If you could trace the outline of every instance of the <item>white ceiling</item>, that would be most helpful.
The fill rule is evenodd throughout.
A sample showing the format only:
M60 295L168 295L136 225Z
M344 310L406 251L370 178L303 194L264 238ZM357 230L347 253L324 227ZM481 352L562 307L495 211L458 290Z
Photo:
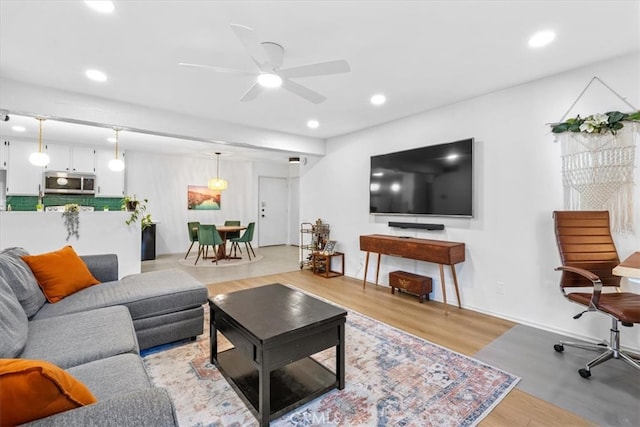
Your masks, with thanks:
M189 115L304 136L331 138L396 119L617 56L640 50L640 1L398 1L115 1L115 12L106 16L89 9L82 1L26 1L0 0L0 77ZM282 89L271 90L250 102L238 101L253 82L252 77L216 73L212 71L178 66L179 61L255 71L255 66L231 30L230 23L252 27L263 39L284 46L284 67L344 58L351 65L351 73L294 79L329 98L323 104L312 104ZM530 49L526 41L536 30L551 29L558 33L555 42L544 49ZM109 75L106 83L95 83L83 77L86 68L98 68ZM386 105L371 107L367 99L379 91L388 96ZM317 130L308 129L305 122L313 117L321 123ZM0 108L11 110L11 105L4 105L0 91ZM3 135L10 135L11 130L3 123Z

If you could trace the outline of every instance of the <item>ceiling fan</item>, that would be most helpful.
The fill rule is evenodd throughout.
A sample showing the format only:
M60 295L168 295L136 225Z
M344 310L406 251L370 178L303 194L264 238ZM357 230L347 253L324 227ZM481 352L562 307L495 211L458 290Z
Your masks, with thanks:
M204 68L223 73L242 75L249 75L257 77L256 81L242 97L241 101L250 101L256 98L265 88L282 87L312 103L318 104L328 99L321 94L291 80L291 78L336 74L350 72L350 66L346 60L336 60L297 66L281 68L283 60L284 48L278 44L270 42L261 42L253 29L242 25L231 24L231 28L259 70L254 72L206 65L187 63L179 63L179 65L191 67Z

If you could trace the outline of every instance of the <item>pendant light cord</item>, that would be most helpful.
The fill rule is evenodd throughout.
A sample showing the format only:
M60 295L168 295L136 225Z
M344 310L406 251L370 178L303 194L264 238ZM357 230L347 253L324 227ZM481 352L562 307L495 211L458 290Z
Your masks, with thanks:
M39 125L39 139L38 152L41 153L42 151L42 121L45 119L39 118L38 117Z

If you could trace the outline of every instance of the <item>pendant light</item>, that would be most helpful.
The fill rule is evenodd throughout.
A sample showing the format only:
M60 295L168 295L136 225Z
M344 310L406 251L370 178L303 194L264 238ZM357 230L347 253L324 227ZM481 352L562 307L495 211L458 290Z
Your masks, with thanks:
M120 129L114 128L116 134L115 139L115 158L111 159L108 164L108 168L114 172L118 172L122 171L125 167L123 160L118 157L119 152L119 148L118 135Z
M35 117L39 122L39 134L38 147L38 151L31 154L29 158L30 163L36 166L44 166L49 165L50 159L47 153L43 152L42 147L42 122L46 119L41 117Z
M210 179L208 183L208 188L212 190L222 191L227 189L228 184L226 180L220 179L219 174L219 160L220 152L216 152L216 158L217 162L216 171L216 179Z

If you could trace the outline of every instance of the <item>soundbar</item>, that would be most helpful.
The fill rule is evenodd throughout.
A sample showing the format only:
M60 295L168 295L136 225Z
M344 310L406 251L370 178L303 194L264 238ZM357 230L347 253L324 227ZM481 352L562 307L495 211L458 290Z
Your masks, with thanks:
M444 230L444 224L417 223L409 222L388 222L389 227L393 227L406 229L407 228L419 229L434 230Z

